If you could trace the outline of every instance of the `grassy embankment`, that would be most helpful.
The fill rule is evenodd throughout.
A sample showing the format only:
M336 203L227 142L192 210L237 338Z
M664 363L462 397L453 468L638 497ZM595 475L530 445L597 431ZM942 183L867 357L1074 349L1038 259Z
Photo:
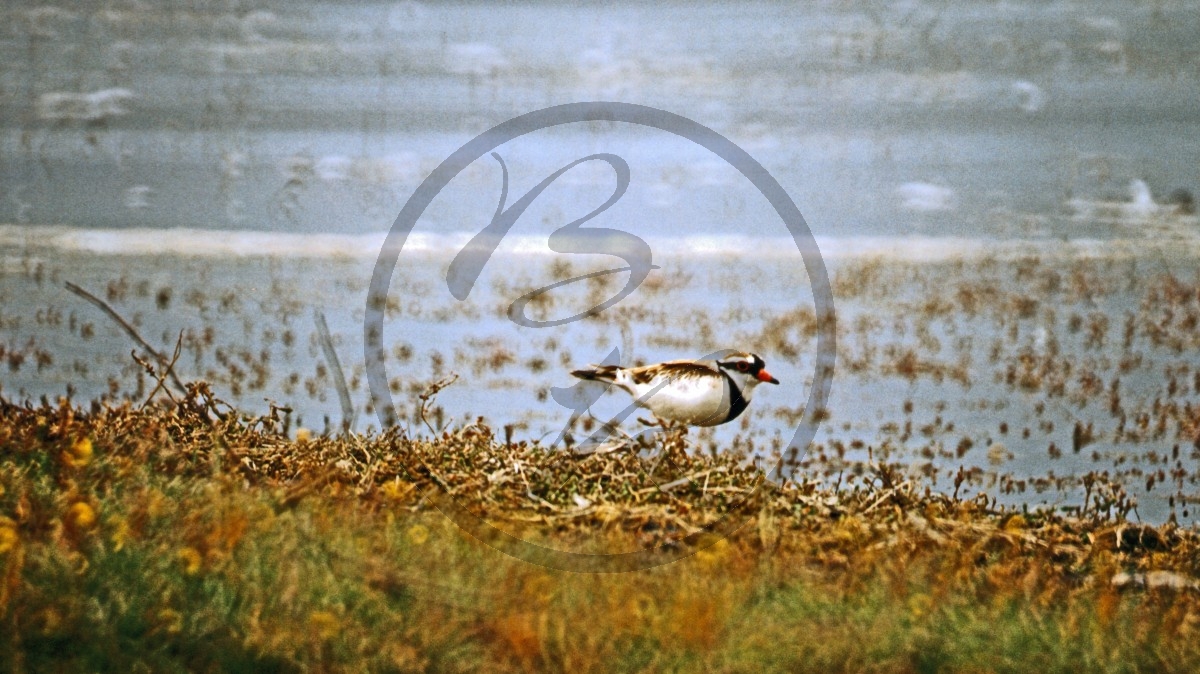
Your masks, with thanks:
M997 511L985 498L942 497L882 466L835 488L802 481L756 487L762 474L736 457L673 456L649 477L650 462L624 452L578 458L496 439L488 428L471 426L428 440L391 435L289 440L279 418L245 418L214 402L203 385L193 385L191 395L171 405L78 408L0 405L0 664L3 671L405 671L409 670L1000 671L1196 670L1200 665L1200 538L1193 531L1125 524L1102 514L1078 517ZM684 560L628 574L582 574L556 571L508 557L468 536L430 504L449 493L462 507L526 539L569 550L695 549ZM746 523L729 538L682 539L732 511Z

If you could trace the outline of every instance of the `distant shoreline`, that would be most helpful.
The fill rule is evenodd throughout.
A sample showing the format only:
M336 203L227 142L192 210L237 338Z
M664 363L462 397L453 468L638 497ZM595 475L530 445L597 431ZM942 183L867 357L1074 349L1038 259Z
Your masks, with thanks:
M382 247L387 233L342 234L276 232L249 230L170 228L91 229L61 225L0 224L0 249L45 249L113 256L174 255L188 257L374 258ZM815 236L821 255L827 259L879 258L916 262L938 262L991 257L1010 259L1032 256L1126 259L1146 255L1200 255L1200 230L1195 235L1172 238L1002 238L931 236ZM795 256L797 246L789 236L753 237L734 235L698 235L677 237L643 236L655 252L701 257L715 255L752 255L757 258ZM414 232L405 243L404 251L436 255L456 253L470 239L472 232L435 233ZM559 256L546 246L545 235L511 234L499 248L505 254Z

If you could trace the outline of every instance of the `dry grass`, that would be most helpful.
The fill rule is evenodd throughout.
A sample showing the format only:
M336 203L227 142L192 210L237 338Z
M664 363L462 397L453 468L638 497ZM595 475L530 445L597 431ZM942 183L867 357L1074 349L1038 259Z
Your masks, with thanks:
M803 480L774 484L739 456L690 456L673 440L660 442L670 453L662 463L624 451L573 458L532 444L499 442L485 426L470 425L427 440L402 435L287 438L282 415L246 418L215 400L204 384L193 384L178 403L160 406L2 406L0 426L0 615L6 636L0 664L7 671L146 669L153 671L684 670L956 671L961 670L1193 670L1200 659L1199 539L1192 530L1126 524L1097 510L1085 518L997 509L986 497L941 496L879 463L851 487ZM644 571L593 575L554 571L505 556L466 535L430 505L448 495L469 511L531 541L570 550L604 551L654 548L695 552L682 561ZM745 515L746 525L724 540L703 534L702 526L732 513ZM1098 476L1089 489L1107 488Z

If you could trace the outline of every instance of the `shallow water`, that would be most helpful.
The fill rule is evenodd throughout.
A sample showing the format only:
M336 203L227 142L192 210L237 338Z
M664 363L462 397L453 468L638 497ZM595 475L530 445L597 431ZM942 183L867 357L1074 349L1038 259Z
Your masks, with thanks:
M897 238L889 254L830 256L839 352L826 416L813 445L795 456L789 469L831 476L862 469L869 460L894 462L948 491L959 468L976 471L964 489L1031 506L1079 505L1082 476L1105 471L1125 482L1142 518L1192 520L1196 473L1200 372L1193 364L1200 311L1199 245L1194 242L1088 244L995 242L969 253L929 250ZM701 355L726 348L750 349L763 355L781 386L759 388L748 412L734 424L690 433L694 451L737 449L768 458L786 452L801 420L814 378L817 318L799 255L692 254L656 257L661 266L635 294L597 316L549 330L523 327L507 319L510 301L538 287L594 269L550 253L500 251L465 302L454 299L442 279L454 248L404 253L385 310L384 365L401 423L414 432L428 432L416 413L419 396L432 382L455 373L462 377L435 398L426 421L433 427L470 423L480 416L495 427L513 425L513 438L558 443L573 411L555 401L551 389L574 386L569 370L602 360L616 347L627 364ZM99 254L60 245L71 238L6 251L0 341L6 348L3 395L11 399L70 393L77 399L145 399L153 385L129 355L133 343L111 320L62 288L67 278L108 301L147 339L169 353L180 338L179 375L210 380L219 396L242 409L265 411L269 401L291 408L295 425L336 432L342 418L332 374L316 336L313 309L326 315L354 400L356 428L379 427L366 382L363 328L371 255L180 256ZM581 312L619 289L623 274L558 287L528 314L535 320L551 320ZM599 422L623 413L628 399L614 393L600 398L568 432L578 442ZM643 428L633 416L621 425L630 434Z

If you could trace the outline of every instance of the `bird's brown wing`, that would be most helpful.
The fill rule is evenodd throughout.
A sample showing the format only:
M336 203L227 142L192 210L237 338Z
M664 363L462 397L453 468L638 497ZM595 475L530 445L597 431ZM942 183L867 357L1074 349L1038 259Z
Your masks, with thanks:
M707 365L702 361L675 360L628 370L633 381L638 384L645 384L661 375L674 379L683 379L710 376L714 374L715 370L711 365Z

